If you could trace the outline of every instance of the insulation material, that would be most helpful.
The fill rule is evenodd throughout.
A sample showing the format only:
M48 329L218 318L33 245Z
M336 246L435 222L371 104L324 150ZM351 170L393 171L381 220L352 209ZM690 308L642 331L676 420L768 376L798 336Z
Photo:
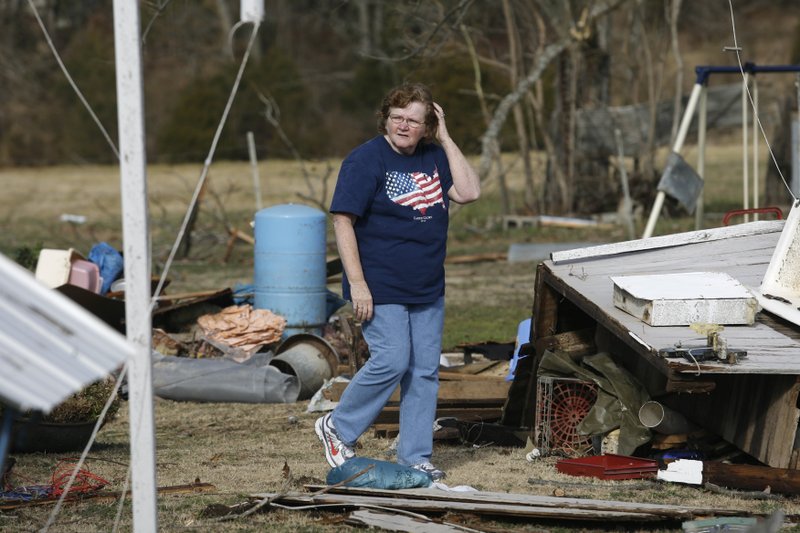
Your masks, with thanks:
M653 275L611 276L614 285L613 301L615 306L638 318L651 326L678 326L699 323L746 325L753 325L758 308L758 300L744 285L725 272L689 272L683 273Z
M275 343L280 340L286 324L286 319L266 309L254 309L249 305L227 307L218 313L201 316L197 321L207 338L235 347L253 354L261 346Z

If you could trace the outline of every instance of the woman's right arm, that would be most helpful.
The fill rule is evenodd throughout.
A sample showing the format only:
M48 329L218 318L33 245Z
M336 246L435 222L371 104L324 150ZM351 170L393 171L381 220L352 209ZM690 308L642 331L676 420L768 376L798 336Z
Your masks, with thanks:
M372 296L364 277L354 227L357 216L349 213L333 213L333 223L337 246L342 263L350 285L351 298L356 318L361 321L370 320L373 314L373 305Z

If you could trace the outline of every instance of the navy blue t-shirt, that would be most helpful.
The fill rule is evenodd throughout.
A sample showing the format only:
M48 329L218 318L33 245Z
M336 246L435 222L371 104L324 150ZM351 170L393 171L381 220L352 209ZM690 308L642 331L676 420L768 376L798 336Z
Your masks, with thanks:
M412 304L433 302L444 294L444 264L449 218L448 214L449 200L447 193L452 184L450 168L444 150L438 145L420 142L412 155L396 153L382 135L354 149L342 163L330 209L330 213L349 213L357 216L354 228L364 276L376 304ZM343 296L350 300L350 286L345 274L343 281Z

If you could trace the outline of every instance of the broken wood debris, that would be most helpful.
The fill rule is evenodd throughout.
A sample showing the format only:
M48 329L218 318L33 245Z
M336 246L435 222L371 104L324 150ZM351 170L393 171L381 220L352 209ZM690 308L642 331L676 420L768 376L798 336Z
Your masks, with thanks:
M448 264L462 264L480 262L489 262L504 261L508 258L506 253L483 253L479 254L474 254L454 256L448 256L444 262Z
M423 515L415 513L407 513L403 514L377 511L366 509L359 509L350 513L345 522L349 524L392 531L402 531L434 533L462 532L476 530L444 522L437 522Z
M703 482L735 489L742 489L775 492L792 495L800 495L800 471L793 469L776 468L758 465L738 464L730 464L714 461L705 461L703 465Z
M731 509L696 507L617 501L477 491L453 493L434 488L420 489L394 490L338 487L329 489L326 494L291 493L281 494L258 494L250 496L261 500L268 498L282 508L299 508L306 509L319 507L336 508L354 508L380 506L384 509L400 510L437 515L443 515L450 512L466 512L477 515L522 518L560 519L595 522L612 520L631 523L688 520L699 517L755 515L747 512ZM306 490L318 491L320 487L307 485Z
M502 376L491 374L498 369L502 369L504 375L507 371L507 362L490 361L479 361L439 371L440 382L438 394L436 418L450 417L473 422L495 422L501 417L503 405L506 401L511 383ZM399 430L399 387L394 392L389 401L372 425L377 437L395 437ZM348 382L337 382L324 389L322 394L326 400L338 402L347 386ZM458 437L454 432L452 435L437 435L438 438ZM344 370L343 365L339 365L339 371Z

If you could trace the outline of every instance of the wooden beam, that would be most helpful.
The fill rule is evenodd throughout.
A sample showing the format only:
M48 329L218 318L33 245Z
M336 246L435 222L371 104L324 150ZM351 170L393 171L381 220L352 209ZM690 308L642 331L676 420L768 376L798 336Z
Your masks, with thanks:
M487 422L497 421L500 418L502 410L500 406L495 407L437 407L436 414L436 418L445 417L452 417L460 419L473 420L481 420ZM397 423L399 420L399 407L395 406L387 406L381 412L374 423L378 424L389 423Z
M800 471L792 469L774 468L758 465L730 464L708 461L703 463L703 481L734 489L739 489L761 491L767 490L784 494L796 495L800 494Z
M741 516L749 513L740 510L650 503L603 500L478 491L456 493L427 488L423 489L388 490L364 488L336 487L319 496L293 493L286 495L287 500L275 500L293 505L312 504L339 504L357 506L376 505L425 512L470 512L481 515L571 519L594 521L635 521L684 520L702 516ZM271 494L250 495L260 500L274 496ZM316 490L317 486L307 486L307 490Z
M440 382L445 381L472 381L485 383L490 382L504 382L506 377L500 376L480 374L482 373L475 374L449 371L440 371L439 374Z
M507 398L510 383L503 380L477 380L473 381L441 381L439 385L438 402L462 402L474 400L486 402L493 402L502 403ZM323 392L323 398L333 401L338 401L349 383L337 382ZM400 402L400 397L399 385L390 398L389 402Z
M537 339L535 344L537 353L541 354L545 351L562 352L575 360L579 359L585 356L597 353L597 349L594 338L595 332L595 328L591 327L578 330L555 334Z

